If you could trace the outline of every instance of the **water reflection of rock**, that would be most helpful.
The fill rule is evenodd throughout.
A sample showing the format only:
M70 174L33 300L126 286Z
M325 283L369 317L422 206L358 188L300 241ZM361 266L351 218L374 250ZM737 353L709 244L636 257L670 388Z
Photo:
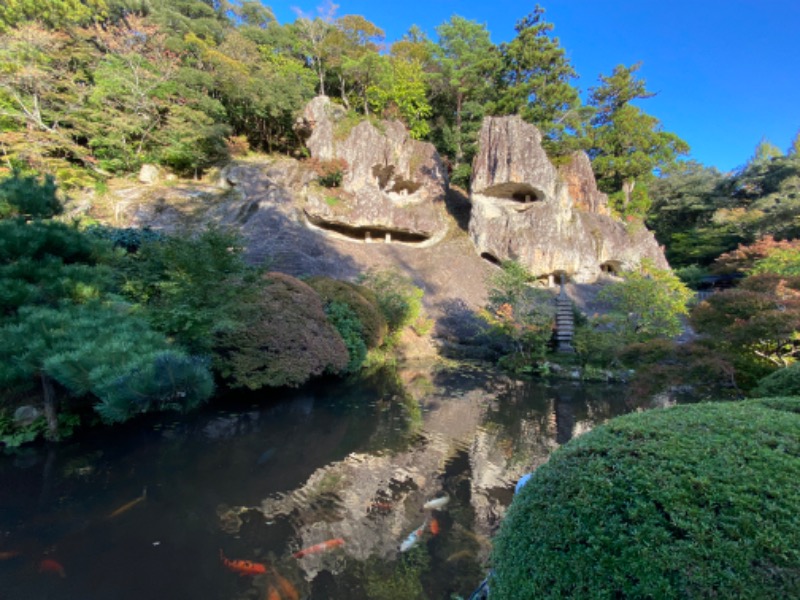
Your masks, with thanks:
M585 387L550 387L521 383L496 374L471 373L472 383L465 387L464 373L424 373L402 378L416 383L409 387L421 411L414 441L398 451L354 452L315 471L298 489L266 498L257 508L269 522L288 518L295 527L295 538L288 542L290 552L334 538L344 538L344 549L305 557L300 562L309 581L324 569L335 574L345 567L345 557L363 561L371 557L394 559L400 543L430 515L421 508L427 500L445 493L452 498L444 518L451 524L450 535L460 532L478 561L485 559L490 548L487 542L498 526L513 495L513 486L520 476L544 463L555 448L618 412L613 397L592 396ZM457 385L448 385L448 377L457 377ZM463 549L456 544L447 551L453 553ZM234 516L242 509L231 509ZM229 528L234 518L224 524Z

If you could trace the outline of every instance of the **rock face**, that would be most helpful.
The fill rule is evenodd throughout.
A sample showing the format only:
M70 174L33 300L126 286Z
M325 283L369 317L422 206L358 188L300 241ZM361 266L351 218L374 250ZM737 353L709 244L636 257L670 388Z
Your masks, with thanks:
M576 153L568 164L556 170L541 147L541 136L536 127L516 116L485 119L480 133L479 150L474 162L471 190L472 210L469 226L470 237L481 255L493 261L516 260L538 277L563 274L577 283L594 282L601 273L634 268L647 258L660 268L668 268L664 254L651 233L638 223L625 224L609 215L607 197L597 189L588 158L584 153Z
M313 184L306 187L303 210L310 225L360 241L385 241L430 245L444 237L447 227L444 211L444 200L447 189L447 176L441 160L433 145L411 139L404 126L398 121L383 121L376 126L369 121L362 121L350 129L344 109L332 103L327 97L321 96L309 102L297 130L308 137L306 143L313 159L323 164L330 161L344 161L346 169L340 188L328 188Z

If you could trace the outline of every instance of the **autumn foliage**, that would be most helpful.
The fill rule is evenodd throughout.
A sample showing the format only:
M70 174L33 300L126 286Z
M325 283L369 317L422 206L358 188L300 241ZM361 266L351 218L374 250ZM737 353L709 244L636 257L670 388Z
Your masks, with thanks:
M260 299L249 309L247 324L219 336L220 371L237 387L256 389L266 386L299 386L314 376L327 372L340 372L347 366L349 358L347 349L338 333L328 321L320 297L311 287L295 278L281 273L268 273L268 282Z

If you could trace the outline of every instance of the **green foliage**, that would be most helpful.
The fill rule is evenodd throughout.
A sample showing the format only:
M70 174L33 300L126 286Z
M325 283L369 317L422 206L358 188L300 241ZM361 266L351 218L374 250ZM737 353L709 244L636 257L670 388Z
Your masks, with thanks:
M327 319L320 298L311 287L288 275L271 272L266 286L255 300L239 309L242 314L239 325L230 330L217 333L215 341L216 363L223 376L229 378L232 386L258 389L267 386L299 386L314 376L327 372L342 372L348 365L350 357L342 338Z
M437 81L433 84L443 92L444 104L439 111L443 123L439 125L443 130L437 146L453 157L454 168L464 164L469 164L476 150L476 139L485 111L485 105L496 97L496 82L501 64L501 58L497 48L491 41L486 26L453 14L450 20L437 27L438 43L434 48L435 59L438 64Z
M116 423L123 422L138 414L156 411L170 410L187 411L198 407L212 396L214 391L214 381L205 361L173 350L162 350L147 357L148 359L141 367L104 382L96 394L101 400L94 408L105 423Z
M5 344L0 350L0 382L8 386L27 379L32 384L42 377L56 381L75 397L93 397L101 400L98 410L107 421L122 421L137 413L168 408L190 408L209 397L213 391L213 382L207 367L195 364L180 351L172 349L164 336L151 330L146 321L133 315L130 306L106 304L95 301L84 305L62 304L57 308L35 307L21 307L17 318L0 328ZM113 418L107 408L108 403L114 406Z
M795 363L785 368L780 369L759 380L755 388L751 392L751 396L756 397L795 396L800 396L800 363Z
M325 312L330 322L336 329L344 342L348 352L349 361L343 372L350 373L357 372L362 366L366 358L367 350L362 331L363 327L354 310L347 303L332 301L325 306Z
M0 32L8 28L13 27L25 21L42 21L52 28L57 28L90 23L95 20L100 20L106 15L108 8L106 0L5 0L0 8Z
M378 306L378 299L374 292L367 287L339 280L323 277L314 277L305 281L319 294L324 304L336 303L345 304L356 315L361 326L361 334L368 349L373 349L381 346L387 333L387 325L386 320Z
M796 248L780 248L773 251L763 258L756 260L750 273L753 274L761 274L770 273L790 277L800 277L800 251Z
M579 93L577 89L570 83L577 75L559 42L558 38L551 37L554 25L543 20L545 10L537 4L534 11L524 18L518 21L515 27L516 35L512 41L501 46L500 51L503 58L503 77L505 85L498 101L500 111L507 114L519 114L527 121L533 123L543 134L547 151L565 154L552 144L563 141L565 134L578 132L582 128Z
M416 321L423 311L422 300L424 293L422 289L414 285L411 279L394 270L385 270L381 271L372 271L361 277L359 283L369 289L375 294L379 308L385 319L390 334L395 334Z
M555 317L555 300L547 291L529 286L532 277L523 266L514 261L505 261L501 269L490 278L489 304L479 315L490 325L492 334L509 341L513 351L500 358L501 366L517 372L531 372L539 361L543 359L552 335Z
M26 222L20 219L0 221L0 317L14 314L16 310L25 305L46 304L53 305L64 299L79 303L98 297L112 287L113 274L109 268L98 263L108 257L108 246L90 238L73 227L58 222L42 221Z
M259 271L244 263L240 239L232 233L211 227L196 236L174 236L161 241L156 240L144 243L137 253L128 255L120 264L126 273L125 293L134 301L142 304L146 310L143 314L152 324L154 328L173 338L192 353L206 355L212 352L215 334L234 329L241 325L241 308L256 300L262 284Z
M423 577L430 569L430 559L423 547L419 546L401 555L397 565L387 569L387 562L370 559L365 566L366 571L365 586L369 598L375 600L394 600L401 598L408 600L424 600L428 599L423 586Z
M85 230L88 235L111 242L114 247L119 247L130 253L135 252L145 243L163 241L165 237L163 233L153 230L147 227L143 228L117 228L104 225L92 225Z
M427 98L427 87L425 75L420 61L409 61L398 58L389 58L386 67L379 71L375 83L366 90L367 98L372 109L388 118L396 116L401 118L408 128L411 137L415 139L424 139L430 132L430 126L427 120L433 112Z
M49 218L62 212L62 206L57 196L57 188L53 176L46 175L41 182L38 177L31 175L24 175L15 169L10 176L0 181L0 219L19 216L28 220L32 219Z
M592 120L591 145L589 152L599 187L607 193L623 192L622 211L626 215L637 183L646 183L652 176L653 170L671 164L679 156L688 152L688 145L676 135L662 130L658 120L630 103L635 100L653 97L645 88L645 82L634 75L641 65L637 64L630 67L617 66L611 76L600 76L601 86L590 90L589 104L597 110Z
M685 267L675 269L676 276L690 289L697 290L702 280L709 275L709 271L706 269L696 264L692 264Z
M317 181L321 186L329 188L336 188L341 187L348 167L347 163L344 159L338 158L327 160L321 160L317 158L308 158L302 163L317 175Z
M800 530L793 524L800 508L800 400L787 398L684 406L619 417L575 439L551 455L548 463L538 468L514 500L495 540L493 560L495 569L491 584L491 598L516 600L555 598L706 598L710 597L779 599L796 596L800 588Z
M687 303L692 296L692 292L671 271L654 268L650 263L644 263L639 271L625 273L623 281L610 284L601 291L598 297L611 305L610 316L613 328L619 336L621 344L652 339L658 337L671 337L679 334L682 330L681 317L688 315Z

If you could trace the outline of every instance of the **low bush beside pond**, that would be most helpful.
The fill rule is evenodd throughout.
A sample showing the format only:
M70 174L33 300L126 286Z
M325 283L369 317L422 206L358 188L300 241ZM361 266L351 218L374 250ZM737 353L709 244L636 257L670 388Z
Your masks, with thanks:
M495 572L491 587L491 599L594 598L800 598L800 397L680 406L619 417L563 446L539 469L515 499L497 537L494 554Z

